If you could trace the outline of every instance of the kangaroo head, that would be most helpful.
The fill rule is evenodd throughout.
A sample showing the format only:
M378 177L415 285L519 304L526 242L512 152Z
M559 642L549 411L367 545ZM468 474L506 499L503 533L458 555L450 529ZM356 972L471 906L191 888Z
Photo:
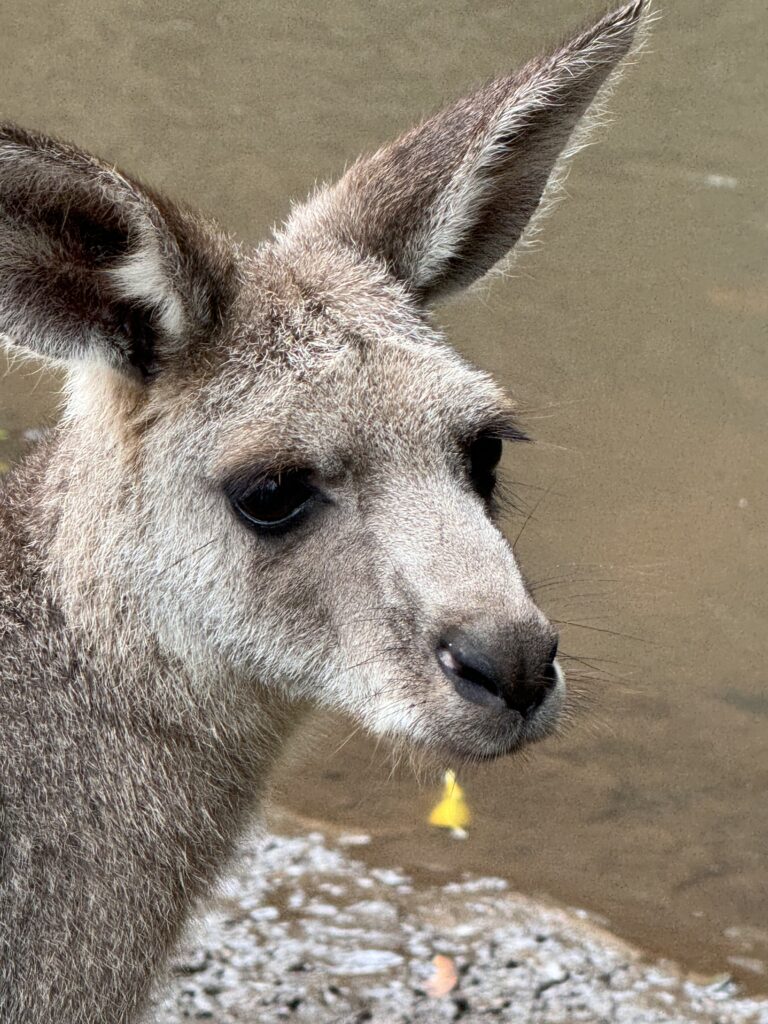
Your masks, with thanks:
M633 0L550 54L476 92L352 167L335 185L318 190L262 247L243 249L211 225L75 148L8 125L0 134L0 330L8 343L67 366L68 398L63 426L56 436L45 501L54 529L49 556L66 615L99 637L129 620L212 691L246 706L260 694L347 711L370 729L455 757L494 758L553 730L566 686L556 660L557 636L527 590L513 553L494 520L494 483L502 445L524 441L503 391L447 347L430 320L431 303L480 279L521 240L576 139L579 123L629 49L648 4Z

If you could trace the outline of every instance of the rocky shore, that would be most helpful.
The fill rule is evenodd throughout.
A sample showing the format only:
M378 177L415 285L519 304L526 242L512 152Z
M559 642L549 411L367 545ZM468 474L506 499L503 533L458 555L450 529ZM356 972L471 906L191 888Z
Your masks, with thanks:
M355 859L355 846L366 842L365 836L342 836L332 840L315 831L307 835L254 839L246 844L229 877L173 960L170 977L155 998L157 1024L207 1019L222 1024L276 1024L282 1022L325 1024L438 1024L449 1021L540 1024L768 1024L768 1001L741 997L728 976L694 980L667 963L653 963L590 922L587 916L542 905L510 891L503 879L471 878L433 888L418 888L400 871L368 868Z

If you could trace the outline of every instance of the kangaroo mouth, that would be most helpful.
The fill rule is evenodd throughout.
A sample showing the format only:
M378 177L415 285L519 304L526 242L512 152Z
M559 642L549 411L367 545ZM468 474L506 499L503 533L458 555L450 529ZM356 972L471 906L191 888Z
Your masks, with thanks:
M451 756L474 762L488 762L514 754L526 746L541 741L556 732L561 720L566 697L566 679L561 667L555 660L552 681L537 698L522 709L511 707L502 701L475 701L469 694L463 695L454 688L453 698L454 710L461 711L435 739L435 746L442 747Z

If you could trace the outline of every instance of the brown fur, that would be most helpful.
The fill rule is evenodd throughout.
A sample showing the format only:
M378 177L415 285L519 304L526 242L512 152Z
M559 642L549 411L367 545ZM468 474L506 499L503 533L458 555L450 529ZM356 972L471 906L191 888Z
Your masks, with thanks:
M373 731L453 759L492 758L546 735L555 726L564 688L553 667L553 631L531 598L490 506L493 466L478 480L477 445L518 439L507 398L491 380L450 351L432 326L426 302L485 275L527 231L580 119L631 47L648 5L633 0L552 54L481 90L370 157L294 212L283 230L256 251L243 250L218 230L80 150L10 125L0 131L0 331L11 348L66 365L68 380L63 421L0 489L0 1020L5 1024L122 1024L137 1018L157 970L196 899L221 869L259 799L280 748L311 704L344 710ZM235 507L253 478L279 484L299 469L312 475L312 510L294 529L275 537L246 525Z

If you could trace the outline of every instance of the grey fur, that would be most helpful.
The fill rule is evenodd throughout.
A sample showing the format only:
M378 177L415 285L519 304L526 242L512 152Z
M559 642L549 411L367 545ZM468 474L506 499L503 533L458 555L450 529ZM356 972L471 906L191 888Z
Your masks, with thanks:
M510 548L467 479L465 443L483 431L515 437L508 399L490 379L451 352L431 324L425 301L478 279L514 245L530 222L580 118L632 45L648 4L635 0L513 77L498 80L366 160L294 212L284 229L256 251L243 250L215 228L77 149L9 125L0 131L0 330L10 347L67 365L67 401L61 425L3 482L0 498L0 1015L1 1024L122 1024L139 1015L151 982L196 898L220 870L258 801L286 738L310 705L344 710L373 731L433 752L441 761L495 757L552 731L563 699L562 681L532 716L496 715L459 697L437 665L435 643L447 628L467 626L513 664L523 654L539 666L554 634L528 593ZM257 536L236 517L225 496L227 481L296 465L311 466L325 496L306 523L280 539Z

